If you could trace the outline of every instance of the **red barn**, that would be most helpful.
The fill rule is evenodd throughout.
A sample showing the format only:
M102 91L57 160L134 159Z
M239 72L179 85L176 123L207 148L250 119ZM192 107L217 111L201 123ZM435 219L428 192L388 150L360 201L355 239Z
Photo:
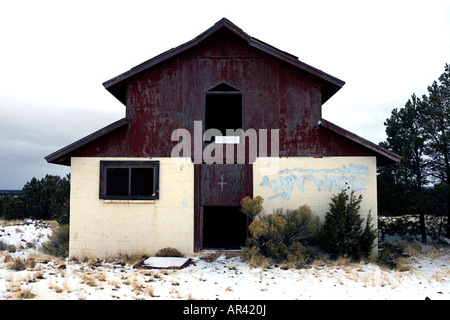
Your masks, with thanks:
M350 189L363 195L362 209L376 214L376 166L399 161L398 156L323 119L321 113L322 105L344 85L343 81L300 61L296 57L248 35L227 19L223 19L194 39L161 54L104 83L104 87L125 106L125 117L45 157L49 163L71 166L70 256L86 254L102 256L123 252L154 252L164 247L175 247L187 254L206 248L238 248L244 244L248 222L238 209L243 196L263 196L266 212L279 207L294 208L307 203L318 215L323 215L333 195L344 189Z

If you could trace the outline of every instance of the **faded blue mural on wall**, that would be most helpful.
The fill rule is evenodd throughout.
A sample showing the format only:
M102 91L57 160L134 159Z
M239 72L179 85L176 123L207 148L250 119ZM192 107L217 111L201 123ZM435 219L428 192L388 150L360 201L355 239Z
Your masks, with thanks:
M279 197L288 201L293 191L303 193L306 184L311 182L318 191L339 192L347 190L352 190L356 192L365 190L365 182L368 172L368 167L363 165L350 164L331 169L307 169L297 168L280 170L275 178L270 179L268 176L264 176L259 186L266 186L271 189L271 194L267 199L273 199Z

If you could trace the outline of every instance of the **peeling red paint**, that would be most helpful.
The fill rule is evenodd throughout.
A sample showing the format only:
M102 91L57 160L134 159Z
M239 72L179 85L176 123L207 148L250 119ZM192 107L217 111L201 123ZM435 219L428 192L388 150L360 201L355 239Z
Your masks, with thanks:
M194 121L205 123L205 92L224 82L242 93L243 130L279 130L279 151L276 156L286 157L363 156L376 156L379 164L399 161L399 157L322 119L321 105L341 88L344 82L303 63L295 57L249 36L226 19L222 20L193 40L166 52L104 83L105 87L126 106L126 117L46 157L47 162L70 165L70 157L170 157L172 150L180 141L171 141L172 132L183 127L194 137ZM203 206L239 206L241 198L247 195L252 196L253 191L252 166L253 158L247 158L245 164L194 164L194 251L201 249L201 214ZM191 157L197 158L196 149L192 141ZM271 150L269 137L267 150ZM227 113L226 109L217 113ZM203 149L208 145L202 142Z
M131 70L124 76L119 76L109 82L108 89L126 104L126 133L122 127L120 133L107 131L104 136L77 144L79 146L75 151L64 148L47 158L56 163L70 164L70 156L170 157L172 149L179 142L171 140L171 134L175 129L184 128L194 135L194 121L205 121L205 92L221 83L226 83L241 91L243 99L243 130L279 129L279 157L307 156L374 155L388 161L397 161L396 157L383 152L360 139L352 140L349 134L336 129L331 131L320 127L322 102L333 90L337 90L343 82L301 63L292 56L249 37L225 19L216 24L207 36L200 36L194 44L190 42L153 59L146 63L151 66L144 68L145 63ZM228 110L218 110L219 114Z

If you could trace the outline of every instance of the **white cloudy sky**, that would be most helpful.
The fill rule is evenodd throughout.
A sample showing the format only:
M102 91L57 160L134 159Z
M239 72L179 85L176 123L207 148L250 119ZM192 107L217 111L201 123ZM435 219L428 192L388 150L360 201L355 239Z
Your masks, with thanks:
M398 0L358 1L336 0L294 1L233 1L139 1L133 0L121 1L107 0L47 1L0 0L0 189L20 189L33 177L41 178L48 174L66 175L69 168L45 163L45 156L124 116L125 108L101 86L103 82L169 49L194 38L225 16L250 35L297 56L302 61L345 81L345 86L323 106L323 117L375 143L385 140L384 122L394 108L402 108L413 93L421 96L443 71L446 63L450 63L450 1L402 1Z

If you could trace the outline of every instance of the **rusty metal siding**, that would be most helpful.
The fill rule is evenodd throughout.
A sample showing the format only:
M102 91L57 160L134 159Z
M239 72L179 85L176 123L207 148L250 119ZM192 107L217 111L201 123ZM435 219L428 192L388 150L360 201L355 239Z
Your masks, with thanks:
M204 95L207 90L223 82L228 83L243 92L243 129L280 129L280 156L294 156L305 155L304 150L310 150L309 145L315 142L310 140L317 137L304 133L316 128L320 118L321 94L320 80L303 71L293 68L288 64L247 45L243 40L228 30L221 30L197 46L176 57L172 58L129 79L127 87L127 114L129 126L130 156L169 156L176 143L170 140L171 134L176 128L187 128L194 137L193 127L194 121L204 121Z
M246 196L252 196L253 184L252 165L246 164L213 164L209 165L201 165L201 184L200 188L201 206L240 206L241 199Z
M170 157L173 147L179 143L171 140L171 134L175 129L182 128L188 129L194 139L194 121L201 121L204 125L205 92L221 83L225 82L241 91L243 99L243 129L279 129L279 156L301 156L376 155L364 143L358 146L335 133L319 130L323 93L323 79L314 74L293 66L289 61L277 58L251 45L244 39L226 28L216 31L195 45L131 76L126 78L126 94L122 95L126 102L126 115L128 130L117 138L110 134L77 150L74 154L81 156ZM194 157L193 140L191 146L191 156Z
M127 126L118 129L88 143L82 147L75 150L71 155L71 157L128 157L129 155L128 143L127 134Z
M66 165L70 164L70 156L100 156L169 157L173 148L178 142L170 140L174 129L185 128L194 136L194 121L204 121L205 91L224 82L240 90L243 95L243 129L278 129L280 146L278 156L298 156L375 155L384 162L398 162L400 158L360 138L349 137L347 132L343 133L332 124L325 126L330 132L320 127L322 103L342 87L344 82L303 63L293 56L249 36L226 19L222 19L212 27L194 39L184 44L155 57L104 83L105 87L122 102L126 104L126 122L129 130L116 138L110 131L105 133L104 139L95 134L95 142L90 135L46 157L47 161Z
M359 143L350 140L343 135L338 135L334 132L328 129L323 127L319 127L318 132L318 137L317 141L320 146L321 156L370 156L379 157L378 153L366 147ZM381 160L377 161L380 162Z

